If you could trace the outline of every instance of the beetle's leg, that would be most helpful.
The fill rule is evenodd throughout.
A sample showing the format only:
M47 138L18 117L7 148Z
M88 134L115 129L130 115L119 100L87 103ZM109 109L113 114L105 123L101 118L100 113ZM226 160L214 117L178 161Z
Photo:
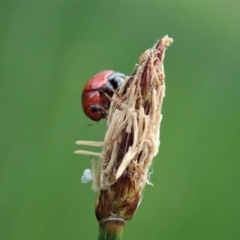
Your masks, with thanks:
M121 110L121 98L120 97L118 98L114 98L114 99L111 97L106 93L105 94L106 98L110 101L108 102L114 102L115 103L117 108L120 110Z

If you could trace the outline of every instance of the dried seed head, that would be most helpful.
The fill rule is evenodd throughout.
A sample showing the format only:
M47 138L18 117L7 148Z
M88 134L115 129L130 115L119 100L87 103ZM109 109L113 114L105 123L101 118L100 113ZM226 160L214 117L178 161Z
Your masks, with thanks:
M99 194L96 205L96 215L100 225L104 224L108 221L120 221L124 222L131 219L139 204L141 199L141 193L146 183L150 184L148 177L151 164L154 157L158 152L160 141L160 125L162 118L161 111L163 99L165 92L164 71L163 62L166 48L174 41L166 35L151 48L147 50L140 56L139 63L131 76L126 78L118 93L114 94L109 111L107 123L107 130L103 144L103 149L97 167L93 167L93 187Z

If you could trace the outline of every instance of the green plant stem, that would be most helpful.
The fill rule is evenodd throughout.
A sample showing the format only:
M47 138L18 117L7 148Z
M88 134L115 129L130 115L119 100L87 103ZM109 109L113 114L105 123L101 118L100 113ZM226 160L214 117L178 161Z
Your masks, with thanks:
M116 221L110 221L103 224L99 224L99 231L98 240L121 240L122 238L123 228L124 224L122 222Z

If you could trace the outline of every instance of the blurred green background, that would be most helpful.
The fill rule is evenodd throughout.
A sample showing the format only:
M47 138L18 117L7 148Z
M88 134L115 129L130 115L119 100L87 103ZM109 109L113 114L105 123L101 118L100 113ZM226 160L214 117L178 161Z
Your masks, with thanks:
M101 70L112 69L131 74L140 54L154 44L156 40L167 34L174 39L174 44L167 50L165 62L166 82L166 97L164 101L160 151L154 162L151 180L155 186L147 186L145 190L143 200L134 218L125 227L123 239L240 239L240 146L240 50L239 43L240 1L235 1L0 1L0 185L0 239L97 239L98 225L94 215L95 194L90 188L91 184L82 184L80 180L83 170L90 167L89 157L74 155L73 151L80 148L73 143L77 140L102 140L106 129L106 121L87 127L91 121L84 115L80 105L80 94L84 84L90 77Z

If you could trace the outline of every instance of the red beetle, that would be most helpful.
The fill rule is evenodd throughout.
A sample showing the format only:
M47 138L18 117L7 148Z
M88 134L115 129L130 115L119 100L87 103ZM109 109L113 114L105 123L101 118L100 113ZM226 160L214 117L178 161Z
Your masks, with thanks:
M114 92L113 90L117 91L122 84L125 78L124 74L117 72L112 71L114 70L106 70L95 75L87 82L82 92L82 107L86 115L91 119L95 121L98 121L102 119L102 118L106 118L107 113L106 113L109 108L110 104L110 102L108 96L111 98Z

